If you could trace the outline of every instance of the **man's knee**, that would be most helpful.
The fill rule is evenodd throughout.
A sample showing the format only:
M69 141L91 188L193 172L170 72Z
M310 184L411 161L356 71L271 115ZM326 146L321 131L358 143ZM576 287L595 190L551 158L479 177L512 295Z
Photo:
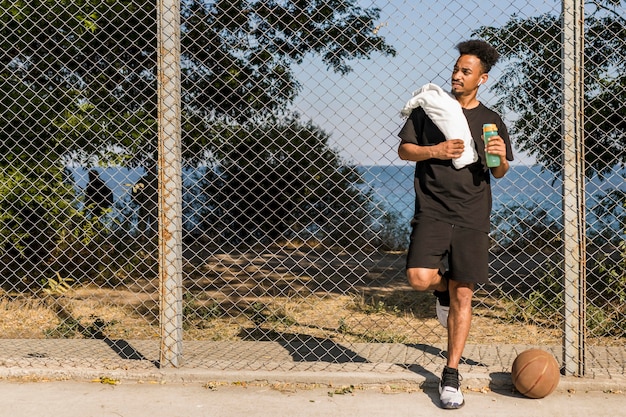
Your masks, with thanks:
M410 286L414 289L418 291L426 291L432 289L437 286L440 279L439 273L437 269L417 268L408 268L406 272L408 282Z

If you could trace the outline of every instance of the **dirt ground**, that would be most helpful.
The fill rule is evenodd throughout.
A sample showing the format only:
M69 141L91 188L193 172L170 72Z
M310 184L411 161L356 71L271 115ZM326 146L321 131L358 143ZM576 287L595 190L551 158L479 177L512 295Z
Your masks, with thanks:
M277 248L242 251L217 252L202 247L186 250L184 266L184 328L186 340L205 340L271 339L280 335L307 335L351 342L442 342L446 332L435 319L434 298L431 294L415 292L408 286L404 277L404 253L361 250L340 252L304 245L294 245ZM5 293L0 296L0 332L3 338L64 338L108 336L114 338L157 338L159 333L159 292L158 277L133 277L131 273L114 286L91 283L70 286L68 290L56 294L42 293L31 295ZM473 326L468 343L524 343L559 344L561 333L556 325L541 326L511 321L497 285L487 285L476 292ZM505 280L508 286L517 281L520 285L532 272L532 263L512 257L508 259L499 258L492 263L498 272L496 279L502 281L502 273L508 274Z

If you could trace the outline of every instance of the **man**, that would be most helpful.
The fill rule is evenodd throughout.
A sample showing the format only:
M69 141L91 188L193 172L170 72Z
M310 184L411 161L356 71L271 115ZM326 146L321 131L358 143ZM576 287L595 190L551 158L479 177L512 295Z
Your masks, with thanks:
M94 217L100 217L105 214L107 210L113 206L113 192L100 177L98 171L94 169L92 169L88 172L89 180L85 190L85 207Z
M442 374L439 390L442 408L455 409L464 406L464 399L461 391L458 367L470 329L472 310L471 305L475 284L488 282L488 256L491 202L490 174L497 178L505 176L513 157L507 130L499 115L486 107L477 100L478 87L487 83L489 71L499 58L497 51L484 41L470 40L457 45L459 56L452 72L451 93L461 106L469 127L479 160L460 169L454 167L452 160L460 157L464 149L464 142L456 138L446 138L427 115L422 107L415 108L399 133L401 140L398 151L399 157L403 160L416 162L415 181L416 202L406 266L407 279L412 288L419 291L434 290L438 318L448 333L447 362ZM492 137L486 147L482 138L482 126L487 123L497 124L499 136ZM486 168L485 151L500 157L500 166L493 168Z
M132 188L132 195L133 201L138 208L138 219L137 230L141 239L150 238L156 234L157 228L158 204L158 184L157 167L156 162L146 168L146 172Z

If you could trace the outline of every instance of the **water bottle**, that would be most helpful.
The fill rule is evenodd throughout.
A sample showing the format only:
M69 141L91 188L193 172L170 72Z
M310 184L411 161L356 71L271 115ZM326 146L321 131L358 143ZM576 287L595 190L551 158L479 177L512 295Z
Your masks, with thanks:
M485 146L486 146L490 138L498 135L497 126L494 124L483 124L483 135ZM500 157L497 155L493 155L485 152L486 162L487 167L498 167L500 164Z

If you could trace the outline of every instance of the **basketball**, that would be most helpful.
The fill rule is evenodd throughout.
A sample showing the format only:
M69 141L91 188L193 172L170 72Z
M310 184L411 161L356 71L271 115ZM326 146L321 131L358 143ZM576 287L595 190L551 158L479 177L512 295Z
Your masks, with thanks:
M523 395L530 398L543 398L552 393L556 388L560 379L560 371L558 363L553 355L541 349L529 349L519 354L513 362L511 374L513 384L518 391Z

